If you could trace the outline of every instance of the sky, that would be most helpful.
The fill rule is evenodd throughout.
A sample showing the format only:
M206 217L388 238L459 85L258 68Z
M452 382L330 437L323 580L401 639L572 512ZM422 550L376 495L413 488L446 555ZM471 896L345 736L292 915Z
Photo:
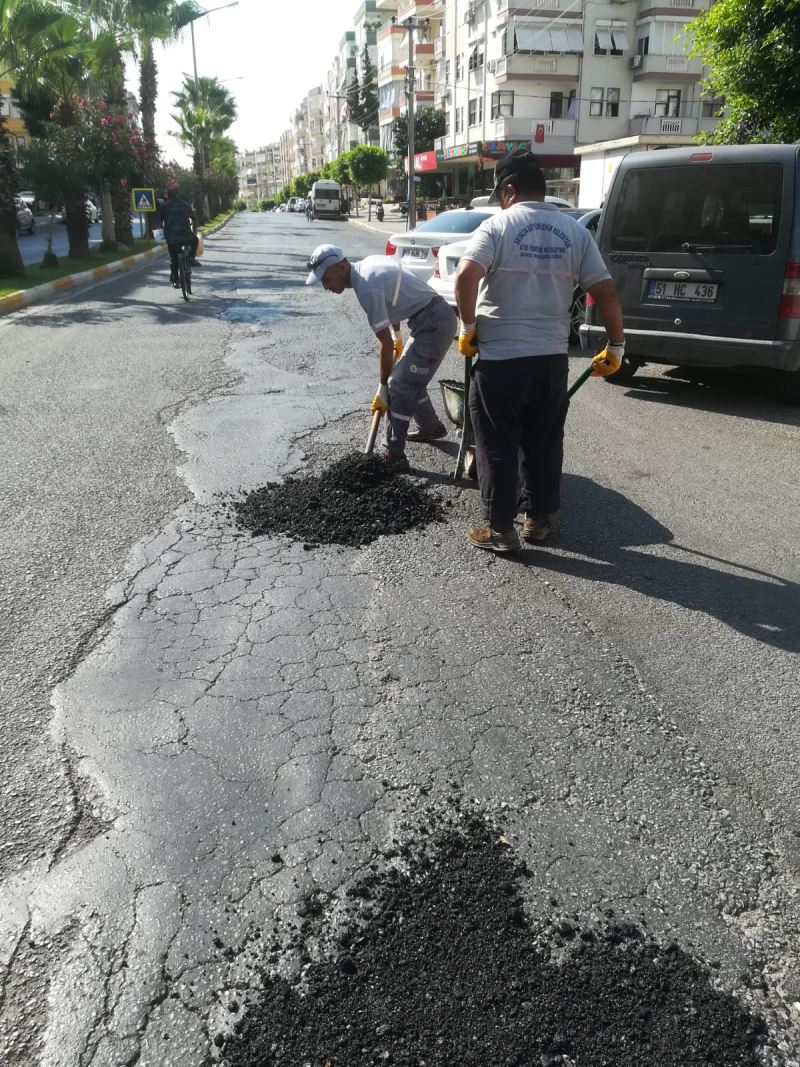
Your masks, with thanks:
M359 0L304 0L299 4L282 0L239 0L238 5L212 14L194 22L198 72L199 76L217 76L237 98L238 118L230 132L239 149L251 149L276 140L290 124L290 116L310 88L323 83L344 32L353 28L353 17L359 6ZM187 27L177 42L156 49L159 79L156 126L157 137L165 158L187 163L189 158L172 133L175 128L169 117L172 106L171 91L180 88L184 73L192 74L191 36ZM138 96L138 82L132 67L128 69L128 86ZM226 0L210 0L202 6L209 10L223 4Z

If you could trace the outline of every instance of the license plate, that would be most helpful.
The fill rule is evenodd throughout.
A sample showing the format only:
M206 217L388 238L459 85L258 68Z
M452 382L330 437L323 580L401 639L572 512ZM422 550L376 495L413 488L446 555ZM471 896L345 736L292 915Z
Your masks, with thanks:
M718 284L701 282L659 281L650 280L648 284L646 296L648 300L663 301L696 302L710 303L717 300Z
M406 248L402 250L402 256L420 259L427 259L428 255L428 250L419 248Z

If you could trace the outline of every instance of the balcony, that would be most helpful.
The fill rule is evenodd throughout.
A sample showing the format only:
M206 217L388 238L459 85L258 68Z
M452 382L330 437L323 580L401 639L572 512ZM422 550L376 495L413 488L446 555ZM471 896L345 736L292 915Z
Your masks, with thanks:
M711 0L654 0L649 4L643 0L638 14L638 18L644 18L655 9L657 14L659 9L669 6L677 17L694 17L710 7Z
M541 0L537 3L523 2L523 0L497 0L497 15L507 15L517 13L524 15L534 15L554 11L562 11L572 13L579 17L581 13L580 8L571 0Z
M433 42L434 56L437 61L443 58L445 47L445 39L443 35L439 35Z
M699 58L677 55L659 55L651 54L640 56L638 54L630 57L630 65L633 70L634 81L647 80L676 81L699 80L702 74L702 62Z
M397 19L400 23L404 18L411 16L422 18L428 17L432 18L442 16L444 12L444 0L400 0L397 12Z
M698 132L707 132L713 130L719 122L719 118L707 117L675 116L677 117L649 115L632 118L629 123L629 134L644 136L692 136Z
M376 10L385 12L388 14L393 14L396 10L398 4L398 0L376 0Z
M504 57L496 61L495 74L497 83L501 84L514 79L533 81L541 80L578 81L579 57L575 55L552 54L544 55L528 55L516 53Z

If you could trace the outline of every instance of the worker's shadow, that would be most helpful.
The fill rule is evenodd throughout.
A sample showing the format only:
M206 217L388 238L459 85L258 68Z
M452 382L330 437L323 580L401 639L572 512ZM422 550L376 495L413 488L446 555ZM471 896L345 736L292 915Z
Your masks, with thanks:
M526 565L586 579L616 584L711 616L753 639L793 653L800 650L800 586L790 581L677 544L669 530L624 495L576 475L564 475L562 505L551 548L564 550L569 556L538 547L522 555ZM661 545L669 546L667 556L639 549Z

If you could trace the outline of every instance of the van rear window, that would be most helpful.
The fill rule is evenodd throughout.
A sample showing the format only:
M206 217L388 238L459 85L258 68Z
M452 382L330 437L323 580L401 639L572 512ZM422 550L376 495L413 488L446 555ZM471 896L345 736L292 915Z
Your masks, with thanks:
M749 247L755 254L769 254L775 251L779 230L782 183L781 164L690 164L684 166L632 169L625 176L613 215L611 250L634 252L681 252L684 244L731 246L744 250Z
M313 195L315 199L339 199L339 192L340 191L328 188L321 189L318 189L314 191Z

